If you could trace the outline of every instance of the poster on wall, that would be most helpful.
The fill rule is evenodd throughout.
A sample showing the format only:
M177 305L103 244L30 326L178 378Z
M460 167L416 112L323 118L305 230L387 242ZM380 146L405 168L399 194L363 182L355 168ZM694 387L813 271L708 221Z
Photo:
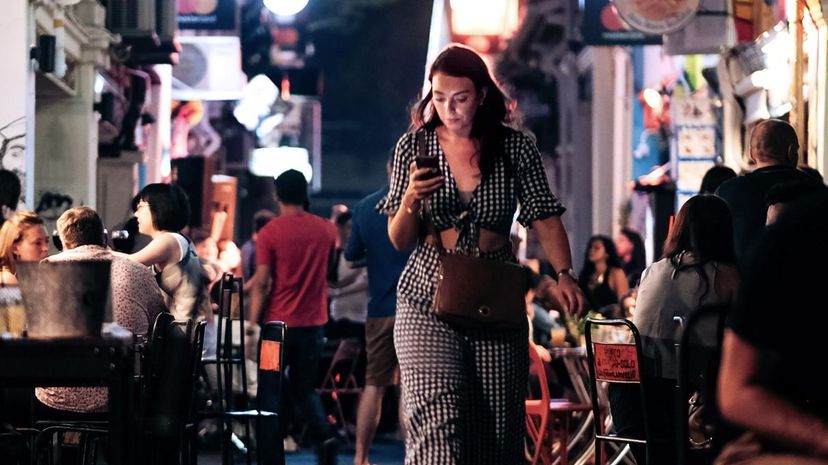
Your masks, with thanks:
M673 120L673 147L676 158L676 175L679 203L678 208L688 197L698 193L704 174L718 162L721 145L717 113L714 108L713 102L705 91L687 95L674 95L671 104L671 112Z
M10 171L17 175L21 181L21 185L25 186L26 164L26 121L25 117L20 117L12 120L0 126L0 168ZM25 203L25 188L20 199L21 204Z
M236 26L236 4L235 0L178 0L178 27L183 30L187 29L192 30L233 30Z
M620 17L614 4L609 0L585 0L582 30L585 45L601 46L624 45L649 45L662 43L662 36L647 34L633 28Z

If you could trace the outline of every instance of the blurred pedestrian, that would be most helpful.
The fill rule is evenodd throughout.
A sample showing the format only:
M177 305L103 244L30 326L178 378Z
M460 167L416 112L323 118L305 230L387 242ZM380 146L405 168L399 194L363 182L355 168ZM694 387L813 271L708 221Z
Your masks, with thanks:
M828 465L828 403L824 383L818 381L819 362L825 354L825 327L820 323L825 303L825 284L828 280L828 240L828 196L821 194L805 200L782 213L777 221L760 234L755 251L741 270L741 280L735 306L729 315L725 332L718 383L719 407L725 419L747 431L725 447L715 465L756 465L761 464Z
M789 124L780 120L768 120L758 123L751 132L750 141L750 158L756 168L753 172L726 181L717 189L716 194L727 202L733 215L734 237L737 259L744 259L752 242L762 230L766 222L767 212L766 195L773 186L781 183L797 181L802 182L821 183L810 175L796 169L798 160L799 143L794 128Z
M717 164L707 170L702 179L699 191L699 194L711 194L715 193L719 186L726 181L731 179L737 177L736 172L728 166Z
M260 230L256 244L256 269L251 288L251 305L248 319L253 325L259 321L260 314L264 313L264 321L283 321L287 327L283 352L282 370L289 373L287 380L291 398L296 401L309 427L309 435L316 448L319 465L335 464L338 445L333 429L326 419L320 398L315 389L324 340L323 328L328 319L327 271L331 256L335 249L336 235L334 226L327 220L304 211L308 196L306 178L297 170L288 170L277 177L274 182L280 214ZM292 406L279 407L283 400L279 394L260 395L260 409L288 414Z
M388 185L359 201L353 209L352 228L345 252L345 259L357 263L364 263L367 268L369 294L365 332L367 362L364 390L360 399L357 416L356 449L354 459L354 465L367 465L370 448L379 422L383 398L388 388L399 384L399 368L394 345L394 326L397 303L396 292L398 281L410 255L408 251L397 251L390 242L387 226L387 218L376 211L375 207L389 191ZM385 169L390 173L390 162Z

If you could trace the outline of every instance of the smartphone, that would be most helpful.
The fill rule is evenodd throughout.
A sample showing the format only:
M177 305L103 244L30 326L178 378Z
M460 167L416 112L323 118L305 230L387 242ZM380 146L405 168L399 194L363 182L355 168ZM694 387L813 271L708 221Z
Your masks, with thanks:
M435 177L439 175L439 159L436 157L431 157L417 156L415 159L417 168L429 168L432 170L425 174L420 176L419 180L427 180Z

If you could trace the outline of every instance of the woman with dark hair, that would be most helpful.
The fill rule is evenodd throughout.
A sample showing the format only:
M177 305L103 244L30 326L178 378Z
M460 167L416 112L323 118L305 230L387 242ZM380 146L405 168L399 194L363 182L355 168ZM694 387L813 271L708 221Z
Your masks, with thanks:
M532 138L510 126L514 123L514 106L496 83L482 58L470 48L451 44L434 60L429 73L430 90L412 109L412 128L397 143L388 195L377 204L380 212L389 216L389 237L397 250L415 248L399 281L395 330L395 343L402 374L406 431L406 464L523 464L525 426L524 403L528 364L528 325L518 330L487 328L460 328L440 320L433 311L439 260L438 238L448 253L473 254L493 260L516 263L508 235L519 203L518 222L535 228L550 262L558 272L557 295L568 311L578 312L583 301L572 274L567 234L559 217L565 209L550 190L537 147ZM417 167L418 139L424 142L424 154L437 159L437 168ZM439 235L420 233L428 228L430 221ZM423 215L423 204L428 198L428 211ZM525 311L524 304L514 311Z
M717 164L707 170L701 181L701 185L699 190L699 194L714 194L715 192L721 184L730 179L737 177L736 172L728 166Z
M590 238L585 254L583 265L579 277L579 285L586 296L588 305L586 309L616 316L617 305L629 290L629 285L613 242L608 236L596 235Z
M212 320L212 312L205 272L197 256L192 242L179 232L187 226L190 215L189 201L184 191L175 184L148 184L138 195L139 199L135 213L140 233L150 236L152 240L142 249L126 256L130 259L151 267L155 273L159 286L166 294L165 299L170 312L178 319Z
M727 204L718 197L710 195L699 195L689 199L680 210L665 244L662 259L652 264L644 273L639 288L635 314L633 320L643 336L673 341L677 328L673 320L675 316L686 318L690 313L704 305L723 304L729 303L735 291L737 279L732 231L732 217ZM667 362L674 363L674 347L670 341ZM669 374L673 373L673 367L665 367Z
M642 238L636 231L626 227L621 229L620 233L616 236L615 241L616 250L623 269L627 277L628 283L630 288L636 287L639 283L641 274L646 267L646 255L644 242Z
M0 227L9 216L9 219L17 208L22 188L20 179L14 172L3 169L0 169Z
M642 337L643 360L642 375L647 378L649 415L652 430L660 431L672 439L674 428L673 409L664 406L672 405L677 374L677 364L675 346L680 340L680 327L674 317L685 318L703 306L730 304L735 293L737 282L731 213L725 201L713 195L698 195L689 199L680 210L665 244L662 258L646 269L641 279L633 320ZM624 387L614 385L610 391L613 417L619 432L643 436L643 419L641 415L640 398L637 391L630 392ZM658 449L662 461L654 460L649 463L671 463L673 446L669 443ZM642 450L633 448L635 455L643 454Z

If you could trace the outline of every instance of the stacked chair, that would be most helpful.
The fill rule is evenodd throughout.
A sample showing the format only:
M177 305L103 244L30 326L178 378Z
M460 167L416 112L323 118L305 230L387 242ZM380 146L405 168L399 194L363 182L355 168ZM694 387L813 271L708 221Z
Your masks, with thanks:
M255 425L258 463L263 465L284 464L284 452L277 412L281 389L282 344L284 340L285 326L283 322L269 322L262 327L258 348L258 371L257 408L253 409L249 405L245 345L243 279L226 272L220 281L218 302L216 358L201 362L205 365L216 365L218 401L214 410L198 412L196 416L199 420L213 418L218 419L221 438L222 465L232 465L234 452L237 448L233 440L233 425L240 422L243 426L245 438L252 441L251 422ZM252 465L251 446L243 447L247 465ZM195 445L197 430L194 426L191 441ZM236 395L237 390L241 391L241 395Z
M678 350L678 378L677 414L676 465L697 464L712 464L726 442L737 435L737 431L721 417L716 400L716 384L719 370L725 317L728 309L727 305L711 305L699 309L689 316L684 326ZM702 409L696 409L694 423L698 426L691 436L688 426L691 420L688 401L692 397L694 403L703 405Z
M357 380L356 371L362 351L362 344L357 338L346 338L339 341L339 342L320 386L317 391L323 399L330 398L335 410L336 419L342 429L347 433L347 425L342 402L343 396L351 396L355 399L359 399L363 391ZM350 436L346 434L346 438L350 441Z

